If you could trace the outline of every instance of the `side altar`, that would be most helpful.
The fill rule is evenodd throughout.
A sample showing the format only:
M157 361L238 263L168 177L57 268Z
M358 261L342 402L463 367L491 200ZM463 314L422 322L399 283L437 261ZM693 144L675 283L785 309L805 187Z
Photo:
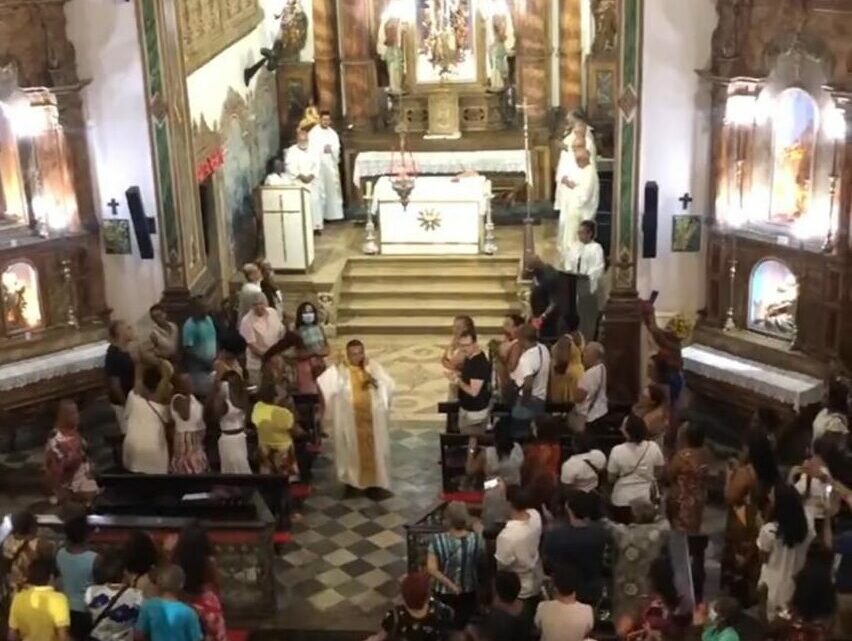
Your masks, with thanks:
M420 177L413 181L413 190L401 198L390 177L384 176L377 181L370 204L370 226L377 218L379 235L378 252L387 255L440 255L494 253L493 238L485 236L485 232L494 233L490 219L491 184L485 177L476 175L454 178L432 176ZM373 248L368 242L364 249L371 254Z

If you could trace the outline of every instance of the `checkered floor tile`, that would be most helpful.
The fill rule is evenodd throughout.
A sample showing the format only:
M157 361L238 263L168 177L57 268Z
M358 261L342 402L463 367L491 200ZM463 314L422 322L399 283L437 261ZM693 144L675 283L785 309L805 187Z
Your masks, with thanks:
M381 501L374 501L363 495L343 498L343 488L337 481L331 459L326 453L315 464L314 491L301 508L304 520L294 525L294 542L281 552L277 577L282 587L282 617L286 620L290 612L308 627L314 627L311 620L329 625L329 618L350 623L362 622L366 629L376 625L391 602L398 595L398 583L406 568L405 524L418 519L436 503L440 485L438 430L397 428L392 431L392 496Z

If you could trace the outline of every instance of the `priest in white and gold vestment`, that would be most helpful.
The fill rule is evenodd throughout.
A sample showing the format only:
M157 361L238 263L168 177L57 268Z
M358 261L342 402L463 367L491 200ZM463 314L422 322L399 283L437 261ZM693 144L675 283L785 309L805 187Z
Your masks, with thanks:
M346 359L328 368L316 381L323 398L326 410L326 425L331 424L334 444L334 457L338 480L350 487L360 489L378 488L388 490L390 486L390 452L389 425L390 407L395 385L393 380L379 364L366 358L363 343L354 339L346 345Z

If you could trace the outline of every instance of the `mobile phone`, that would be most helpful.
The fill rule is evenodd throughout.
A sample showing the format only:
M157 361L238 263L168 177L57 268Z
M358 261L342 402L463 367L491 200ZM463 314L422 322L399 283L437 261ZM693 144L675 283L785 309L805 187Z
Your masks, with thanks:
M657 290L653 290L650 295L649 300L651 304L655 303L659 295L659 291Z
M484 489L487 490L495 489L498 485L499 481L498 478L492 478L494 479L489 479L485 481L484 485Z
M824 491L825 497L824 501L830 501L831 499L832 494L833 490L833 485L831 484L827 484Z

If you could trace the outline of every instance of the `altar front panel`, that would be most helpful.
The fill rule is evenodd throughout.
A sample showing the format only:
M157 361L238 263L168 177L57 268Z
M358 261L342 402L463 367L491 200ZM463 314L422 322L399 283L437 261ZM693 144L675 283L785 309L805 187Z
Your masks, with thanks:
M275 270L290 271L309 271L314 261L314 244L310 194L307 189L298 186L286 187L265 187L260 187L259 196L263 219L265 254L266 259Z
M407 207L403 207L388 178L383 176L377 183L373 201L373 212L378 216L381 253L391 255L429 255L476 254L481 250L484 219L490 199L490 183L480 175L455 181L449 178L437 177L422 177L417 179Z

